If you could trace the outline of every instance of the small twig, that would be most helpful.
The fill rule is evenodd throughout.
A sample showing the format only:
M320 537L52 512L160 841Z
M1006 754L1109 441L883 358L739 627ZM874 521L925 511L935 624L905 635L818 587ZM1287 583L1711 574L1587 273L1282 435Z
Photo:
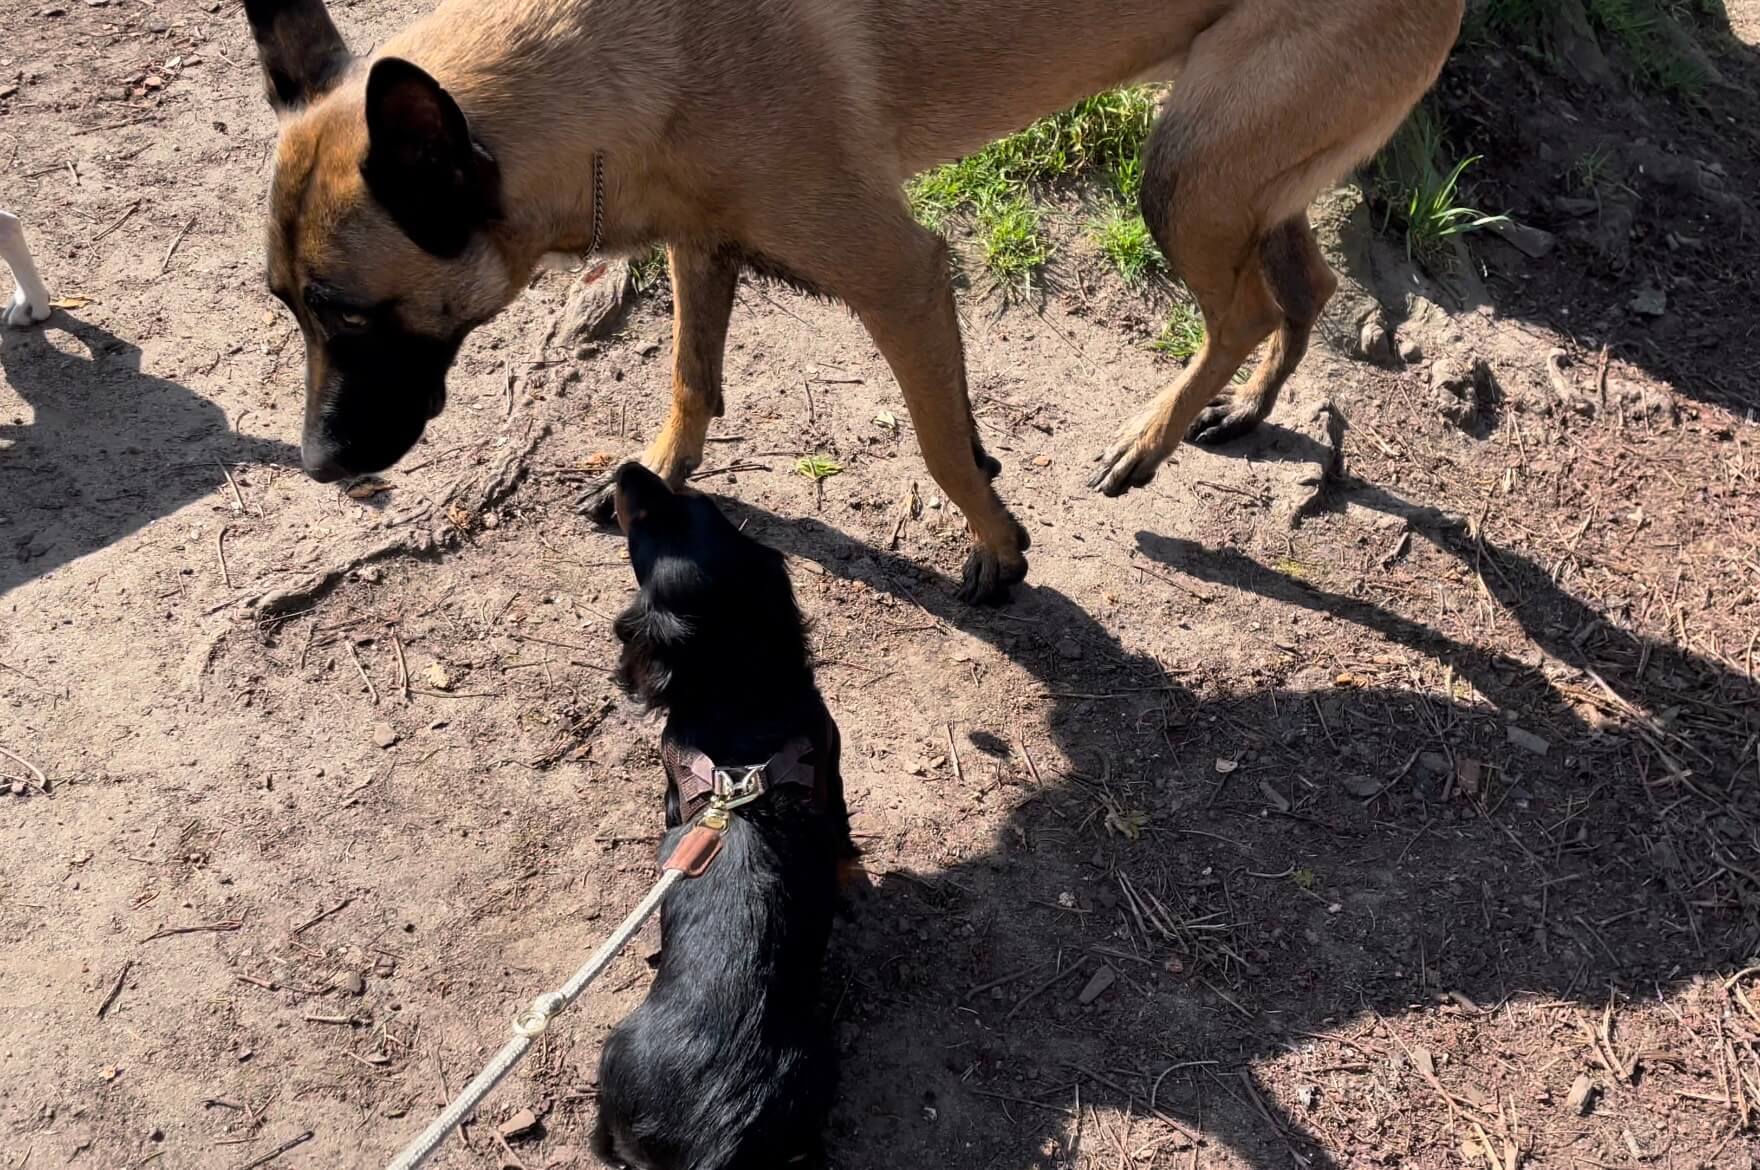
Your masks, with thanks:
M380 700L375 686L367 673L354 645L352 639L345 639L345 645L351 658L368 690L372 704L376 706Z
M963 785L963 771L953 732L952 723L947 723L946 728L947 739L949 746L951 759L954 769L957 781Z
M192 214L178 234L170 244L161 263L160 274L167 272L170 263L177 249L192 228L196 220L196 216Z
M278 1147L264 1155L240 1167L239 1170L255 1170L287 1152L313 1139L314 1135L313 1131L308 1130L285 1142Z
M237 484L229 469L223 461L216 460L216 464L222 473L233 494L236 510L242 514L246 511L246 506Z
M803 381L806 399L809 411L809 423L816 423L816 409L811 388L811 379Z
M1081 970L1086 964L1085 957L1077 960L1071 967L1056 974L1035 987L1019 1000L1003 1019L1011 1019L1030 1001L1071 974Z
M181 927L163 928L144 938L141 942L146 942L186 934L208 932L230 932L242 929L243 919L236 920L224 920L212 923Z
M123 990L124 982L132 966L133 960L125 960L111 988L97 1009L97 1018L102 1019Z
M1133 560L1128 562L1128 567L1160 580L1188 594L1203 603L1209 603L1213 601L1213 597L1191 588L1172 578L1147 567L1139 562Z
M291 936L296 937L308 929L329 918L349 906L353 901L352 896L342 900L335 906L320 913L311 919L298 926L291 931Z
M411 703L410 678L402 645L397 633L394 629L391 636L395 655L398 663L399 671L398 685L406 705Z
M354 1027L359 1021L353 1016L337 1016L308 1013L302 1016L303 1021L322 1024Z
M123 226L139 209L141 201L137 199L134 203L132 203L118 219L92 239L92 243L99 242Z
M0 755L9 759L28 770L35 778L34 782L27 779L26 783L45 796L50 795L48 778L41 770L27 760L0 746Z
M225 586L229 591L235 587L230 574L225 551L224 542L229 530L229 525L222 525L217 535L216 542L218 560L222 573Z

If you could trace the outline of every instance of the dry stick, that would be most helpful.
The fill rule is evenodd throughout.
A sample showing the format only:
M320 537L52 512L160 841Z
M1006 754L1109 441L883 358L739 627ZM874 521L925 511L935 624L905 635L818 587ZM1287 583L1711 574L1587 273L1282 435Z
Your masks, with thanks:
M126 977L132 967L133 960L125 960L119 973L111 988L99 1006L96 1013L98 1019L102 1019L121 993Z
M393 646L399 669L398 685L404 701L407 705L411 703L410 678L404 653L399 636L394 629L392 633Z
M170 244L161 263L160 274L167 272L170 263L177 249L192 228L196 220L196 216L192 214L178 234Z
M42 771L25 759L0 746L0 756L4 756L25 768L35 777L35 781L25 780L40 793L44 795L49 795L48 779Z
M215 460L232 492L234 498L236 509L241 514L246 511L246 506L238 486L226 464L222 461Z
M1199 601L1206 604L1214 601L1214 597L1193 589L1170 577L1162 574L1134 560L1127 562L1128 567L1144 573L1189 594Z
M314 1136L313 1131L308 1130L285 1142L280 1146L264 1155L240 1167L239 1170L255 1170L287 1152L311 1140Z
M320 913L291 931L291 936L296 937L305 931L339 912L349 906L353 901L352 896L344 899L335 906Z
M1034 966L1020 970L972 988L964 998L969 1000L982 993L1003 986L1027 975L1036 973L1050 964L1042 963Z
M229 530L229 525L222 525L218 533L216 542L218 559L226 588L230 590L235 587L230 575L225 553L224 542Z
M230 932L240 930L243 924L242 920L225 920L213 923L182 927L164 928L144 938L143 942L152 941L184 934L208 932Z
M1030 1001L1071 974L1081 970L1087 961L1085 956L1079 959L1069 968L1053 976L1031 990L1021 999L1014 1006L1003 1019L1011 1019Z
M139 208L141 201L137 199L134 203L132 203L118 219L93 238L92 242L95 243L102 240L117 230L131 218Z
M367 688L373 705L377 705L380 700L376 689L367 673L352 640L345 640L345 645L356 668Z
M963 784L963 770L955 742L952 726L950 722L946 726L947 741L949 745L951 758L956 776L956 781Z

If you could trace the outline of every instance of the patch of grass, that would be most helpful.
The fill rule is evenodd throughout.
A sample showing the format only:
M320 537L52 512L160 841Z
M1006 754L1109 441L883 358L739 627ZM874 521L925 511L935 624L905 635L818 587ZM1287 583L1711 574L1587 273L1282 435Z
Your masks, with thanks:
M630 261L631 280L636 291L645 292L669 276L666 248L656 245L651 247L642 255Z
M801 456L795 463L796 473L818 484L829 478L842 473L844 467L829 456L822 453Z
M1374 163L1376 195L1387 204L1387 224L1397 220L1405 236L1408 256L1432 271L1446 271L1452 263L1454 238L1507 221L1507 216L1485 213L1462 203L1461 180L1467 170L1481 159L1476 155L1462 158L1444 173L1436 161L1446 156L1438 120L1427 106L1420 106Z
M1117 204L1090 224L1090 236L1128 285L1140 284L1152 275L1165 270L1165 261L1141 215L1124 204Z
M1030 198L1025 196L1009 196L988 201L978 209L976 221L985 267L998 286L1008 295L1027 296L1031 291L1032 281L1050 257L1051 248L1042 231L1042 212Z
M1675 39L1682 31L1673 27L1673 18L1658 0L1587 0L1586 7L1592 25L1618 43L1632 63L1651 83L1664 92L1691 97L1704 90L1711 80L1702 63L1681 51Z
M908 192L917 218L933 230L942 230L952 217L972 215L982 243L986 266L1002 288L1019 291L1050 256L1050 246L1040 231L1040 214L1030 199L1035 187L1082 176L1105 175L1111 188L1123 199L1134 200L1141 182L1141 148L1154 118L1156 99L1147 86L1100 93L965 158L927 172L909 184Z
M1177 301L1161 333L1150 345L1151 349L1183 361L1193 358L1203 345L1206 334L1201 314L1195 305L1186 301Z
M1578 193L1600 195L1619 186L1615 173L1615 161L1611 151L1604 146L1597 146L1581 154L1573 161L1567 176L1567 181L1571 189Z

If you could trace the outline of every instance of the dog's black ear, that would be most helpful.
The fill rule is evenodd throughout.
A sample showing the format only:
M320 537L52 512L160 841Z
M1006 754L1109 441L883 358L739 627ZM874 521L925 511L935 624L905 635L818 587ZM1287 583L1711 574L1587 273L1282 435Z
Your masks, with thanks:
M685 515L682 498L670 488L663 479L638 462L629 462L620 467L614 477L616 509L620 527L627 533L637 524L650 529L663 528Z
M245 10L256 42L270 104L280 112L305 105L333 89L353 61L322 0L245 0Z
M448 259L463 252L472 234L500 217L500 178L497 162L472 136L467 119L455 100L435 79L413 63L397 58L383 58L374 64L368 78L365 109L370 142L362 170L368 189L411 239L426 251Z

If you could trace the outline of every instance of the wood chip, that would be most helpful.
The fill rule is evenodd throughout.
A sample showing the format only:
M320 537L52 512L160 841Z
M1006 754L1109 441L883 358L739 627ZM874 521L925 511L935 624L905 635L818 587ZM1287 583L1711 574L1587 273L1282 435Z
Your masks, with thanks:
M1097 969L1079 994L1078 999L1082 1005L1091 1005L1116 981L1116 974L1111 967L1104 965Z
M1585 1074L1579 1074L1573 1083L1566 1098L1566 1107L1577 1114L1588 1114L1593 1089L1592 1080Z

